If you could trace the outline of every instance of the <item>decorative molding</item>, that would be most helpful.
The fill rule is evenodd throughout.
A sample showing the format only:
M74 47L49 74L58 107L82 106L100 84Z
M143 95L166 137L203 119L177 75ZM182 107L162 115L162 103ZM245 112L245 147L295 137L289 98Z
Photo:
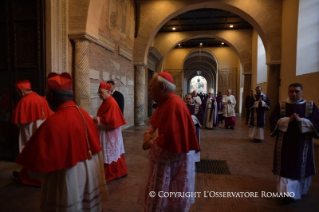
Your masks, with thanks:
M115 52L115 48L116 46L114 41L105 36L101 33L99 33L99 37L97 37L94 35L86 31L81 31L77 32L73 31L72 33L69 33L69 38L72 40L77 40L82 39L90 41L112 52Z
M281 61L279 60L275 60L267 62L266 61L266 65L269 65L267 66L272 65L280 65L281 63Z
M113 52L115 52L115 48L116 46L113 40L110 39L103 34L99 32L99 45L101 45L107 49Z
M155 47L150 47L149 50L149 55L153 57L157 60L157 62L161 61L161 60L163 57L162 56Z
M155 63L149 56L148 59L148 64L147 62L148 66L148 70L149 69L153 71L157 71L155 69Z
M146 67L148 65L143 62L135 62L134 65L139 67L140 66Z
M96 36L86 31L82 31L76 32L72 31L74 32L69 33L69 38L72 40L81 40L81 39L90 41L98 44L98 40L99 40Z
M117 53L130 61L132 61L133 55L132 56L132 51L130 50L125 49L125 48L120 45L119 46L119 53Z

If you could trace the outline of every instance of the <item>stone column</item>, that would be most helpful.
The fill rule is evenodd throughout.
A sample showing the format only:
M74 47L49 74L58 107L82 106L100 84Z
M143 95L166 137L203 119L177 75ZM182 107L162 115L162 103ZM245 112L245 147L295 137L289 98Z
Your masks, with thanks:
M75 96L75 103L85 110L89 113L90 113L90 80L89 63L89 59L88 55L89 51L89 45L90 41L83 39L76 39L74 40L75 44L75 59L74 84L74 88L73 88Z
M69 70L68 63L68 20L67 16L68 12L68 0L45 0L46 14L46 61L47 73L54 72L59 73L66 72L71 73L72 70Z
M269 126L269 117L279 100L279 95L280 77L280 64L267 64L268 66L268 71L267 82L268 84L266 94L269 97L270 101L270 109L267 113L267 118L266 123L268 123L267 125Z
M144 107L145 99L145 70L146 64L144 63L135 63L135 78L134 105L134 124L137 125L144 125L144 119L145 111L144 112L145 105Z
M244 81L243 92L242 111L242 117L246 117L247 112L245 107L245 103L246 97L249 93L249 92L251 89L251 73L247 74L244 74Z

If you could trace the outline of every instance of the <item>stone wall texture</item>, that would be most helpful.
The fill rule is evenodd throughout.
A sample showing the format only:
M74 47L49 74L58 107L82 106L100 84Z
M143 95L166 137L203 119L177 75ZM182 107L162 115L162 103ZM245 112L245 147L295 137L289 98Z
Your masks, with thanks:
M132 62L118 54L117 47L114 53L94 43L90 43L89 50L90 72L96 73L99 72L97 77L90 78L91 105L90 115L96 115L98 107L99 107L102 101L99 98L97 94L99 85L102 80L106 81L110 79L114 81L116 86L116 90L120 91L124 96L125 101L124 116L127 123L123 128L126 128L134 125L134 66Z

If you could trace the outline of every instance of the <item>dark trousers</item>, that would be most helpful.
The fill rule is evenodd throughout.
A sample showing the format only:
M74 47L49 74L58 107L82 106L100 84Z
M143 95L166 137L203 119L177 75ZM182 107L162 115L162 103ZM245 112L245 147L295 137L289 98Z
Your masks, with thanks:
M246 124L248 124L250 114L250 110L248 109L246 109Z

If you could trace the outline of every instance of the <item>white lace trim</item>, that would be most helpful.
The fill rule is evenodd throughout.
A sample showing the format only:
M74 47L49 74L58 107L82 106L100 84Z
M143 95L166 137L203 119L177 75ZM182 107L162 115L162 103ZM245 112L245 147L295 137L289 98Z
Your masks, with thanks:
M97 125L97 126L99 134L102 150L104 161L104 163L109 164L110 164L117 161L125 151L124 152L124 147L122 135L121 127L115 128L110 128L105 125L101 123Z

